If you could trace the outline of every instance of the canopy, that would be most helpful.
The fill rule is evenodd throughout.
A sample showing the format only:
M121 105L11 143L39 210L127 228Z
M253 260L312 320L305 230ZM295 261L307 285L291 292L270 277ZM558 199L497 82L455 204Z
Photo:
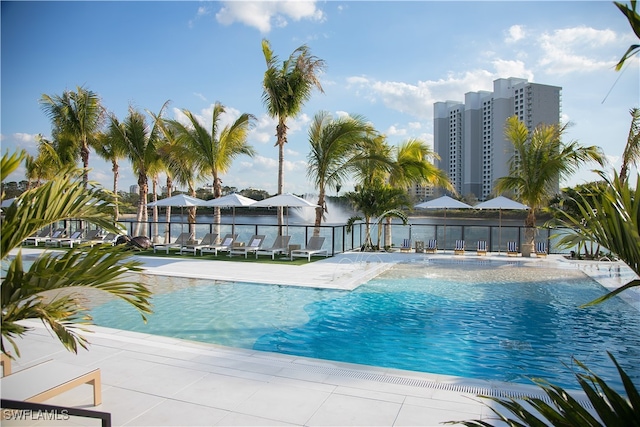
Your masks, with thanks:
M235 207L246 207L251 206L256 203L256 200L248 198L236 193L232 193L215 199L210 200L206 202L206 206L215 207L231 207L233 212L232 219L232 234L235 234Z
M252 205L252 207L306 207L315 208L319 207L319 206L299 197L294 195L290 193L284 193L259 201ZM289 213L287 210L287 232L288 234Z
M193 197L183 194L179 194L177 195L162 199L147 204L148 207L162 206L183 207L202 206L206 205L206 201L204 200Z
M478 204L473 207L479 209L499 209L499 254L501 251L501 223L502 211L503 209L514 210L523 210L530 209L525 205L520 203L503 196L499 196L494 198Z
M415 205L415 208L422 209L444 209L444 229L443 236L444 240L443 245L444 250L446 250L446 215L447 209L468 209L472 208L472 206L452 198L452 197L446 195L438 198Z

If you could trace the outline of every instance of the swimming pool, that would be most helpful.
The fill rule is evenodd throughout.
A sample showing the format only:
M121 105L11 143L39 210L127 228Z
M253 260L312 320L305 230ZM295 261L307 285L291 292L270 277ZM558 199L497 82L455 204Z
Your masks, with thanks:
M577 307L603 294L606 290L581 272L570 269L553 269L490 261L454 263L431 261L427 263L400 264L353 291L342 291L241 283L214 284L203 280L150 276L146 278L157 291L153 298L155 314L144 325L137 313L124 303L112 300L91 310L95 323L104 326L232 346L324 359L473 378L530 384L530 377L545 378L564 387L577 388L570 364L573 355L619 390L623 390L617 372L605 353L611 351L636 384L640 384L640 317L634 308L617 298L594 307L582 309Z

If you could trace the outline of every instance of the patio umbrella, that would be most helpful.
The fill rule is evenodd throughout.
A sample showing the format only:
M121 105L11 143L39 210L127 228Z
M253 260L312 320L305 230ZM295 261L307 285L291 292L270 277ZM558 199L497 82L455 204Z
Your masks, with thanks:
M473 208L472 206L452 198L452 197L446 195L435 199L415 205L415 208L422 209L444 209L444 248L446 251L446 215L448 209L468 209Z
M183 216L183 207L206 206L206 201L201 199L190 196L183 194L179 194L177 195L162 199L147 204L148 207L162 206L167 207L181 207L181 216ZM182 223L182 231L184 223Z
M503 196L499 196L494 198L478 204L473 207L479 209L499 209L499 254L501 250L501 218L503 209L514 210L525 210L530 208L525 205L515 201Z
M252 205L252 207L308 207L315 208L319 207L319 206L299 197L294 195L290 193L284 193L257 202ZM289 213L287 210L287 233L288 235Z
M256 203L256 200L248 198L236 193L232 193L218 198L207 201L206 206L213 207L231 207L233 212L232 227L232 234L235 234L235 207L247 207L252 205Z

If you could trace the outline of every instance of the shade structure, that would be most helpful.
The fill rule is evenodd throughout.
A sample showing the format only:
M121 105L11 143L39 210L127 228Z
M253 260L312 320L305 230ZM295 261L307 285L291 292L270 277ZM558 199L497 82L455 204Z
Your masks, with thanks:
M469 209L473 208L472 206L452 198L452 197L446 195L438 198L415 205L415 208L422 209L444 209L444 230L443 234L444 238L444 248L446 251L446 227L447 209Z
M183 216L182 208L187 207L202 206L206 206L206 201L201 199L190 196L183 194L179 194L177 195L162 199L147 204L148 207L158 207L162 206L167 207L181 207L181 216ZM183 230L184 221L181 228Z
M210 200L206 202L206 206L213 207L231 207L233 212L232 219L232 234L235 234L235 207L247 207L251 206L256 203L256 200L246 197L236 193L232 193L215 199Z
M478 204L473 207L479 209L488 209L499 210L499 253L501 253L501 223L502 211L503 209L510 210L525 210L530 208L525 205L515 201L503 196L499 196L494 198Z
M252 205L252 207L298 207L315 208L320 207L304 199L294 195L290 193L284 193L265 199L261 200ZM287 210L287 234L288 232L289 214Z

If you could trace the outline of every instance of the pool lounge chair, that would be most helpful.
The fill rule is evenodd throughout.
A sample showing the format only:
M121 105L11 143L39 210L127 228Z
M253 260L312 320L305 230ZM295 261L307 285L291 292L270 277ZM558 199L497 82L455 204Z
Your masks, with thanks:
M546 242L540 241L536 243L536 256L539 257L546 257L547 255L547 249Z
M487 242L483 240L477 242L477 255L482 256L487 255Z
M188 244L193 243L193 239L191 238L191 234L187 232L182 232L173 243L159 243L153 244L153 250L155 254L158 248L165 248L167 255L170 248L180 248L184 245Z
M231 233L225 235L220 244L214 244L201 247L200 249L201 257L206 252L213 252L216 257L219 251L226 251L226 252L230 251L232 246L234 242L237 237L237 234L229 234Z
M321 249L325 239L324 237L314 236L309 239L306 248L293 250L290 253L290 257L292 261L294 257L306 257L310 261L312 255L317 255L324 254L327 258L328 254L327 250L323 250Z
M44 243L51 236L52 232L52 228L50 227L45 227L45 228L34 234L34 235L27 238L23 241L23 244L32 244L38 247L38 243L42 242Z
M236 255L244 255L247 259L248 254L253 252L257 252L261 247L265 239L265 235L253 235L249 240L248 244L245 246L238 246L232 247L229 252L229 256Z
M12 373L10 359L2 353L3 376L1 380L2 398L12 400L36 403L41 403L53 397L84 384L89 384L93 386L93 403L95 407L102 403L101 390L101 377L99 368L90 368L49 360L25 369Z
M283 236L277 236L273 244L270 248L262 248L254 252L257 260L258 255L270 255L273 261L276 254L280 254L288 252L288 247L291 236L281 235Z
M45 246L57 246L59 245L59 241L66 237L66 230L62 228L56 230L52 233L50 237L45 240Z
M411 239L403 239L403 241L400 247L400 251L403 252L409 252L412 250L411 243Z
M464 255L465 253L465 241L463 240L456 240L454 250L454 255Z
M515 241L509 241L507 245L507 255L510 256L518 256L519 252L518 253L517 245Z
M425 253L436 253L437 251L437 240L435 239L430 239L427 243L427 244L424 250L425 250Z
M78 244L82 243L83 239L82 236L84 232L81 228L72 233L69 237L61 239L58 242L58 246L63 247L67 246L71 248L72 248L74 244Z
M107 234L101 237L96 236L95 238L90 240L86 240L84 243L89 245L92 247L96 245L104 244L113 246L116 244L117 240L120 235L115 233L107 233Z
M183 252L192 252L195 257L199 249L205 246L214 245L217 240L219 235L216 233L207 233L199 243L195 244L190 244L182 245L180 249L180 254L183 254Z

